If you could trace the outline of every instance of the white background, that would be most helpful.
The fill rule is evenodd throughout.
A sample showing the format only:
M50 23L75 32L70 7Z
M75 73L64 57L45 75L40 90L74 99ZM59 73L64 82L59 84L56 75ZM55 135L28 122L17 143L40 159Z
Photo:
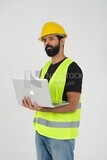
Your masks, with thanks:
M66 40L65 51L66 56L73 58L81 67L84 73L83 94L82 112L81 123L79 131L79 135L76 141L75 152L75 160L107 160L107 102L106 97L107 93L107 70L106 72L107 64L107 43L107 0L52 0L54 1L46 0L0 0L0 159L3 160L35 160L36 156L34 138L35 134L32 121L33 119L34 112L23 108L17 105L15 94L12 81L12 77L23 77L24 70L31 70L34 74L34 71L40 69L48 59L45 53L44 48L42 43L38 41L38 37L40 34L43 24L48 21L55 21L61 24L65 29L69 36Z

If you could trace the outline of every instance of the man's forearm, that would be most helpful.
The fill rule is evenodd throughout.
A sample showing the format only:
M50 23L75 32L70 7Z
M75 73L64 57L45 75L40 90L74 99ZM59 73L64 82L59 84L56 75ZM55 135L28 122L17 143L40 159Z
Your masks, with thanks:
M53 108L43 107L42 108L40 111L45 112L55 112L58 113L56 112L62 113L67 112L65 113L70 112L75 112L77 108L77 105L74 106L73 104L69 104L62 106Z

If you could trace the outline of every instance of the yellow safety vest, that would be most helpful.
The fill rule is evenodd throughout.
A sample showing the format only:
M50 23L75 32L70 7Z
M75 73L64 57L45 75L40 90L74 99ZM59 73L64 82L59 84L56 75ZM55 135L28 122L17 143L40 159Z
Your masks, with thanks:
M78 129L80 121L81 102L79 102L78 106L76 111L72 113L71 112L67 113L63 113L45 112L37 111L35 112L34 123L34 127L35 129L38 133L47 137L58 139L73 139L77 137L78 133ZM69 65L74 61L70 60L72 59L66 58L59 66L52 76L49 82L49 87L52 100L52 102L58 103L62 102L62 98L65 85L66 81L67 72ZM45 64L46 65L42 68L41 77L43 79L51 63L49 60L49 62Z

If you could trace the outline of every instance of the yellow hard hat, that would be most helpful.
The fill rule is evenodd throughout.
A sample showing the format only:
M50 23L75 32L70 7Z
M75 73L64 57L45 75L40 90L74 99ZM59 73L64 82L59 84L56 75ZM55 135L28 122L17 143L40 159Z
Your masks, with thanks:
M54 34L62 36L65 38L67 37L67 34L62 26L55 22L48 22L45 24L44 25L42 29L40 37L39 36L38 40L42 41L43 37L48 36L46 35Z

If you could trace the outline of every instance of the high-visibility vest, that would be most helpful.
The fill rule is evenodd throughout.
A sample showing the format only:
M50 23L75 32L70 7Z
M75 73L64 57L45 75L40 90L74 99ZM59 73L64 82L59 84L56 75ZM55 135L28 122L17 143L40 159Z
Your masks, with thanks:
M80 101L75 112L63 113L47 112L37 111L35 112L34 123L34 127L35 129L38 133L47 137L58 139L74 139L77 137L78 133L78 129L80 121L81 103ZM67 72L69 65L74 61L70 60L72 59L66 58L58 67L52 76L49 82L49 87L52 100L52 102L54 102L58 103L62 102L63 93L66 81ZM51 63L50 61L42 68L41 77L43 79Z

